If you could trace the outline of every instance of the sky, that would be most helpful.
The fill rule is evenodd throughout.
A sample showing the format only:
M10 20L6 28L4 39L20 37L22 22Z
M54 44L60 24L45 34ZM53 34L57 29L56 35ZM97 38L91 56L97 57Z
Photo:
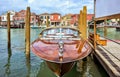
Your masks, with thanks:
M48 13L52 13L56 12L61 14L64 15L70 13L74 14L78 14L80 11L81 10L83 9L83 6L87 6L87 12L91 14L93 13L93 1L95 0L0 0L0 15L6 12L6 11L11 10L18 12L21 10L26 10L26 7L29 6L32 13L33 12L37 14L46 13L46 12Z

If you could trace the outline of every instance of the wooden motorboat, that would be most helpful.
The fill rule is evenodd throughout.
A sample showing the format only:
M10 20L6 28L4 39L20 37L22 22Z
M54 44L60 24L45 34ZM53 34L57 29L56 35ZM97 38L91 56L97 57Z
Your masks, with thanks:
M45 60L48 66L56 75L61 77L66 73L72 68L76 61L84 58L89 55L92 49L88 42L86 42L88 41L81 38L83 37L80 37L80 33L78 29L77 28L62 26L58 26L60 27L50 27L43 30L40 34L38 39L37 39L32 43L31 48L34 54L40 57L41 59Z

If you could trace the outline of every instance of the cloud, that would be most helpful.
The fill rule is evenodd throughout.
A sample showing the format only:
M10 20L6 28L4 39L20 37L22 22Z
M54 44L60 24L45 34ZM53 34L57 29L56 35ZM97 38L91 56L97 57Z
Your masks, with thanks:
M30 3L34 2L34 0L28 0L28 3Z
M84 7L82 6L86 5L88 9L88 13L93 13L93 0L1 0L0 5L1 6L0 9L0 13L4 12L2 11L12 10L19 11L23 9L26 9L27 6L30 6L31 7L31 11L36 13L38 14L46 12L50 13L54 12L58 12L62 14L71 13L79 13L79 11Z

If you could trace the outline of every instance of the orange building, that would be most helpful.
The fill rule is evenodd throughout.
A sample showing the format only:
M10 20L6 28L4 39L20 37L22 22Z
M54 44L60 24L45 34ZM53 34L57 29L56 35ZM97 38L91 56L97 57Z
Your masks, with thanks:
M61 14L57 13L52 13L50 16L50 24L53 25L58 26L60 24L61 20Z

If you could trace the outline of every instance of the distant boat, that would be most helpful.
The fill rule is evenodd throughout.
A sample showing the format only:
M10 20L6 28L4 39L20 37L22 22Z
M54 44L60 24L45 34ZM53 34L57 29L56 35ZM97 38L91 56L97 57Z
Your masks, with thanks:
M32 25L30 26L32 29L36 29L41 27L37 25L36 25Z
M82 39L82 36L81 38L80 33L78 29L73 27L63 26L59 26L55 27L49 27L45 29L43 29L43 30L40 34L38 39L37 39L32 43L31 48L34 54L38 56L42 59L45 60L48 66L57 76L61 77L70 70L71 70L76 61L77 61L86 57L91 53L92 49L91 47L87 41L87 40Z
M0 26L1 29L3 27L1 26Z
M44 28L46 28L46 26L42 26L42 25L39 26L35 25L31 25L33 26L29 26L33 29Z

